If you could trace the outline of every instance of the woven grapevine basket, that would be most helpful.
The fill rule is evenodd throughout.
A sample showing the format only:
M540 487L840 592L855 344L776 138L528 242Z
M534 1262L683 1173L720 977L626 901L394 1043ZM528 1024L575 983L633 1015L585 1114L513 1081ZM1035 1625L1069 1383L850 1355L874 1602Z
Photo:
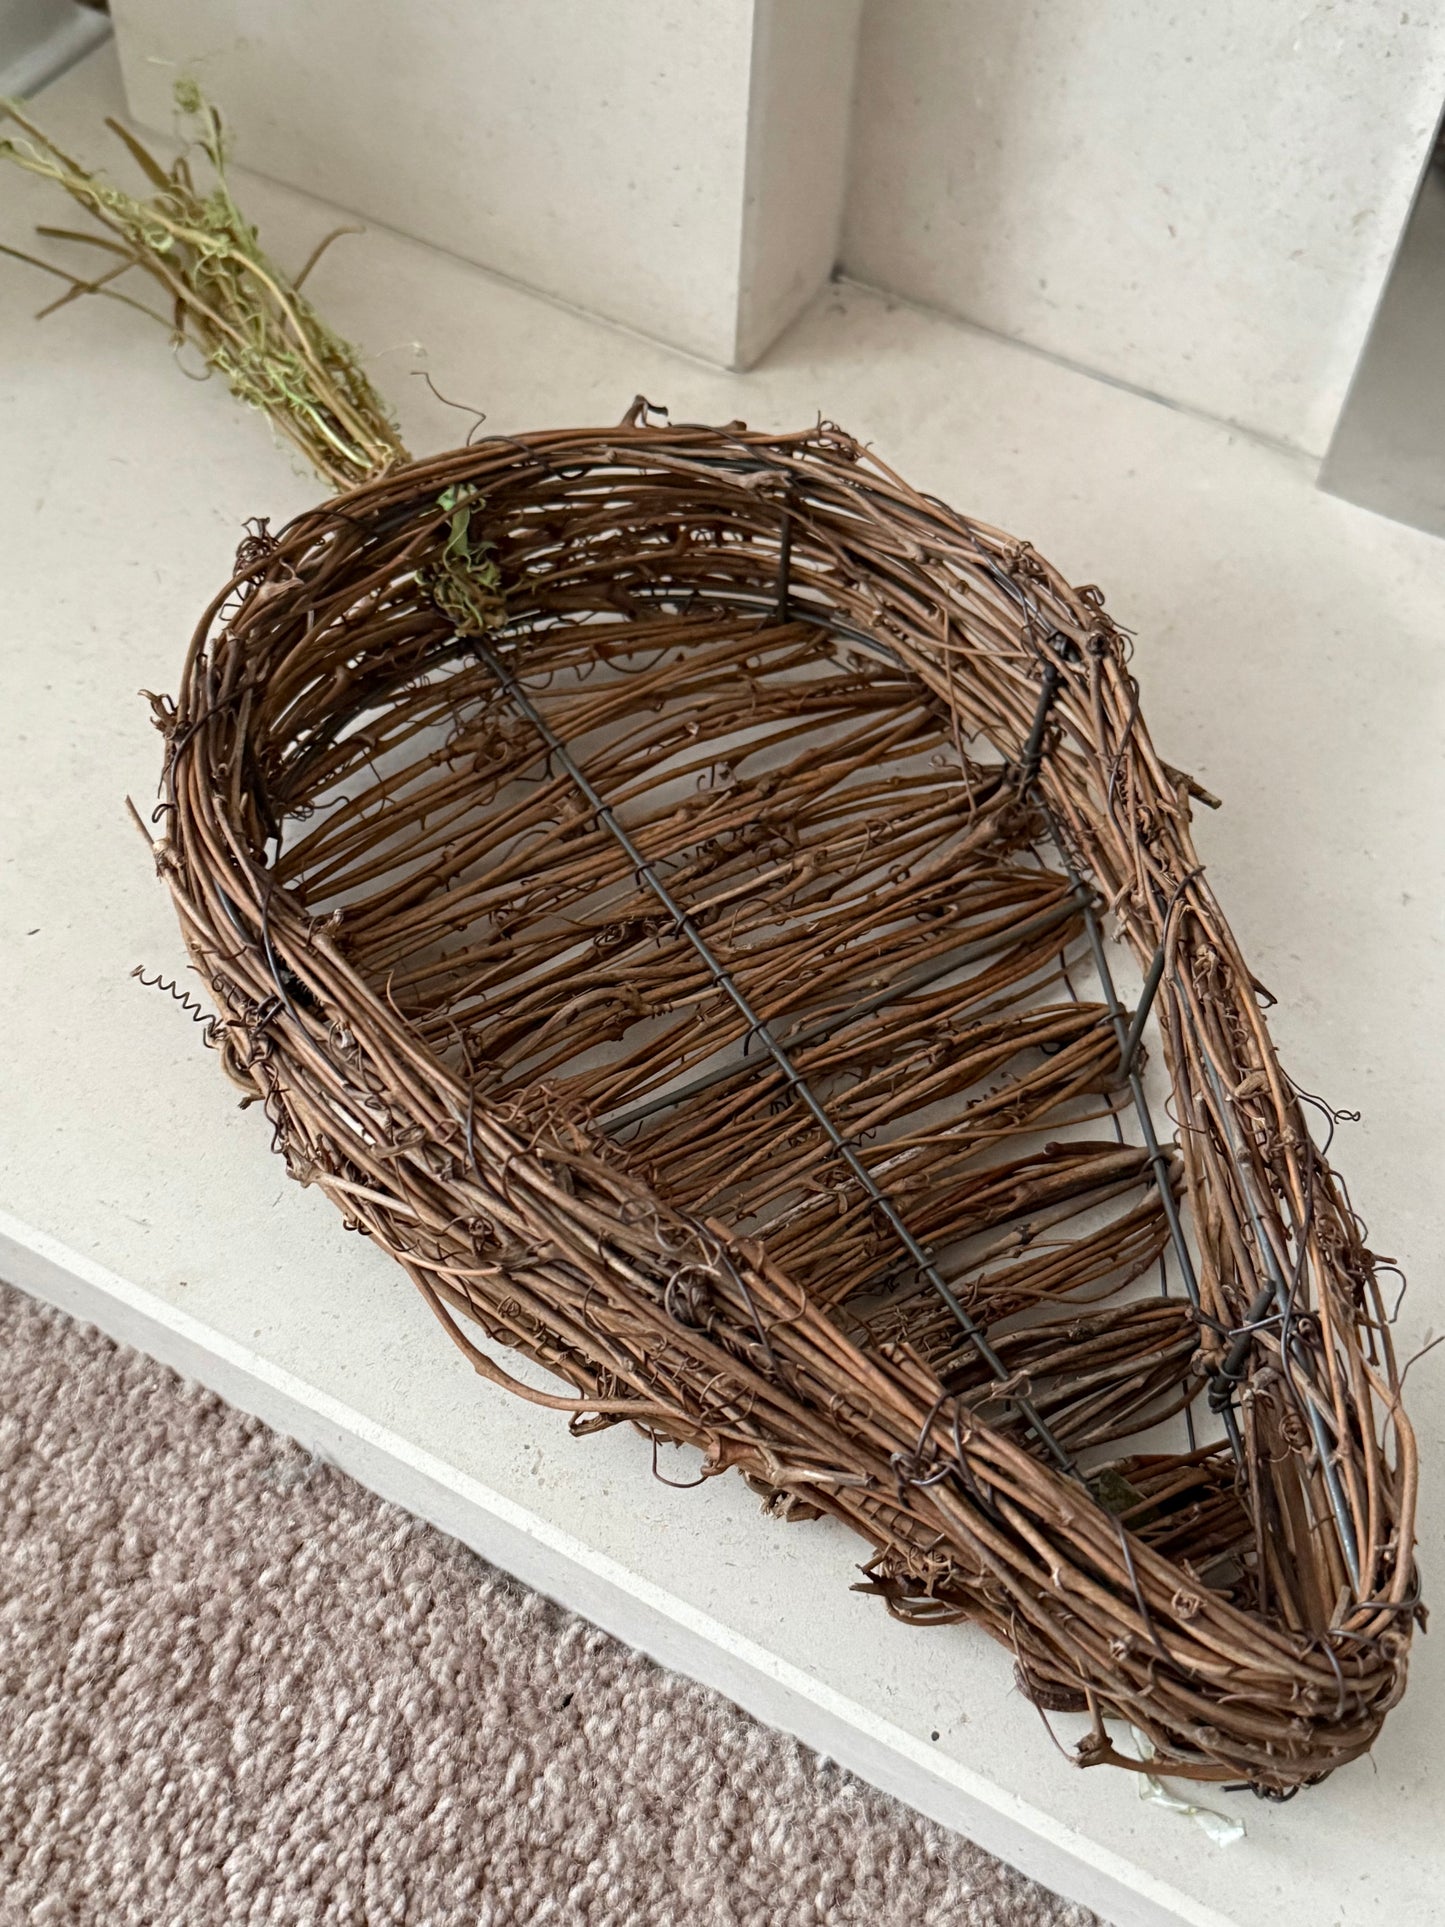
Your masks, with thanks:
M1366 1751L1402 1688L1418 1592L1412 1557L1416 1470L1376 1263L1274 1054L1254 981L1210 892L1189 835L1191 783L1151 748L1122 638L1094 589L1075 590L1031 550L915 492L831 426L788 437L658 424L641 405L619 427L496 439L394 470L269 534L260 524L194 638L177 701L156 703L168 743L158 860L217 1011L209 1039L269 1119L288 1166L396 1258L482 1375L589 1430L620 1421L703 1450L703 1475L737 1467L784 1516L834 1515L870 1545L864 1585L910 1621L976 1620L1015 1654L1020 1687L1043 1708L1091 1712L1077 1758L1129 1766L1105 1722L1126 1719L1153 1745L1152 1769L1284 1795Z

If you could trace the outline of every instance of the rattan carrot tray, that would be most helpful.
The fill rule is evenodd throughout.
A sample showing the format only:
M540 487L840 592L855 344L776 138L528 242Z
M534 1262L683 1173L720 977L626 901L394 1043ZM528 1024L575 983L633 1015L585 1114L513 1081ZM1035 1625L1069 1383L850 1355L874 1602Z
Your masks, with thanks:
M1401 1689L1420 1595L1412 1556L1417 1460L1391 1347L1384 1277L1270 1042L1263 992L1237 948L1190 840L1198 787L1154 751L1122 634L1095 588L1074 589L1032 549L919 493L832 425L784 436L674 424L639 402L618 427L499 437L413 463L296 291L266 263L311 412L297 430L291 365L268 407L304 447L313 417L331 478L373 473L275 534L256 523L192 642L176 700L155 700L167 747L155 855L215 1014L204 1028L231 1075L263 1109L286 1165L396 1259L482 1377L591 1431L622 1422L701 1450L700 1479L736 1469L787 1519L839 1518L866 1543L862 1586L921 1628L973 1618L1014 1654L1020 1687L1043 1710L1089 1713L1076 1758L1131 1767L1113 1721L1147 1737L1151 1770L1284 1796L1367 1751ZM216 307L173 175L174 247L135 259ZM252 400L270 365L224 339L213 359Z

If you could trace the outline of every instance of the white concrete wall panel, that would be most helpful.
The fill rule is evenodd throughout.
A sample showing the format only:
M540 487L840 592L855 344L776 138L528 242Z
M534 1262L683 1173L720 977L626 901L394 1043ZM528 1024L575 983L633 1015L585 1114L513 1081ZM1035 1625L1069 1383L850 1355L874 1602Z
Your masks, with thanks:
M848 158L850 114L861 0L758 0L756 19L737 343L733 366L748 367L804 307L835 268L838 256Z
M129 110L148 127L173 130L172 86L180 74L195 77L233 122L237 158L248 166L579 307L728 366L752 360L813 295L836 261L859 0L430 0L426 7L377 0L113 0Z
M752 52L752 4L718 7L704 0L430 0L428 5L318 0L116 0L115 16L128 102L137 119L162 130L175 126L170 91L179 73L191 74L224 107L234 126L237 157L251 167L579 306L721 360L730 359L747 136L746 111Z
M1106 375L1318 454L1326 448L1445 98L1445 8L1387 0L1216 0L1193 8L1150 0L866 0L861 37L843 261L850 274L1044 349Z
M105 17L77 4L75 0L0 0L0 97L25 96L63 72L106 37L110 29Z

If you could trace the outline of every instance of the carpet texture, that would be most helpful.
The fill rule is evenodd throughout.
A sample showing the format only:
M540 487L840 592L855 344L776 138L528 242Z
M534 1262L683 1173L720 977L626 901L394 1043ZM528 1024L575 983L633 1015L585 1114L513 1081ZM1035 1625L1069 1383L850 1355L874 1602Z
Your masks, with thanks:
M0 1286L0 1921L45 1926L170 1927L170 1923L425 1923L425 1927L634 1927L854 1927L1091 1927L1092 1919L694 1684L665 1672L267 1430L137 1354Z

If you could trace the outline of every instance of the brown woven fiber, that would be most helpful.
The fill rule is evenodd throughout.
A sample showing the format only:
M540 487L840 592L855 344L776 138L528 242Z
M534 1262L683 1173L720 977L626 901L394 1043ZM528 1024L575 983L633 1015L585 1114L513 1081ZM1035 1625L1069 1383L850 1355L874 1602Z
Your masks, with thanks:
M1121 635L1094 589L1075 590L1030 549L915 492L831 425L787 437L661 423L641 404L616 428L498 438L395 470L270 533L260 524L193 640L177 702L156 702L168 746L156 857L219 1015L207 1028L231 1075L264 1107L289 1168L395 1256L483 1376L590 1429L621 1421L702 1449L704 1475L738 1467L783 1515L840 1517L870 1544L866 1586L920 1624L972 1617L1014 1651L1022 1687L1042 1708L1090 1711L1078 1759L1127 1765L1104 1721L1129 1720L1153 1744L1155 1770L1286 1794L1365 1752L1402 1688L1418 1590L1412 1557L1416 1475L1380 1271L1271 1046L1256 985L1210 891L1189 837L1191 783L1152 750ZM507 1348L547 1369L519 1380Z

